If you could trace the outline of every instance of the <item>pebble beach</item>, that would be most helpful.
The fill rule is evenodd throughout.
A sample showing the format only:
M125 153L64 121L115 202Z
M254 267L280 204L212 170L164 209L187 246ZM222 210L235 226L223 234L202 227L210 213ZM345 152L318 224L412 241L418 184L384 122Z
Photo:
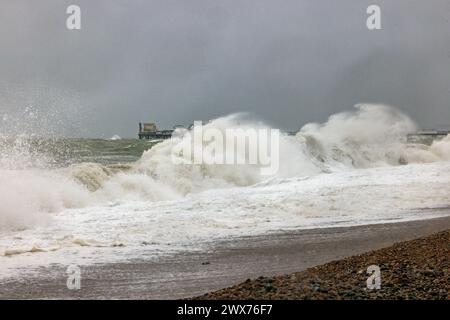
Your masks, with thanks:
M398 243L386 248L369 252L310 268L302 272L273 277L259 277L228 288L203 295L198 299L343 299L439 299L446 300L450 299L450 229L424 238ZM381 288L369 290L367 286L367 267L371 265L378 265L381 272Z

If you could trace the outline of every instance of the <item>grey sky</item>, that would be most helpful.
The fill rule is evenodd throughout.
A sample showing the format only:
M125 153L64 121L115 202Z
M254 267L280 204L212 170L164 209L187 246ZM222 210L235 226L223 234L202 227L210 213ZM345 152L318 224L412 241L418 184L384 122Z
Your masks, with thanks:
M423 127L436 127L450 124L450 1L393 0L387 1L283 0L41 0L0 0L0 126L5 128L19 118L27 106L33 106L47 121L39 127L55 126L60 134L75 136L112 136L135 137L138 121L155 121L162 127L190 123L194 120L212 118L238 111L248 111L279 128L295 129L310 121L324 121L330 114L347 109L360 102L376 102L397 106L413 117ZM65 28L66 9L69 4L78 4L82 11L82 31L70 31ZM383 30L369 31L366 27L366 6L375 3L381 6Z

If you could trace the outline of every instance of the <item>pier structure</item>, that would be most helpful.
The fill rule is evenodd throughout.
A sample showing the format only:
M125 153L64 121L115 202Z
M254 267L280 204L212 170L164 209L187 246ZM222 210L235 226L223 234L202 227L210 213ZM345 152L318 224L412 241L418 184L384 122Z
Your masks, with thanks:
M408 134L407 137L407 142L410 143L420 143L430 145L436 140L440 140L444 138L448 135L450 134L450 130L423 130L417 132Z
M170 129L158 130L158 129L155 123L139 123L139 130L138 135L139 139L156 140L167 139L171 138L172 135L174 131L174 129Z

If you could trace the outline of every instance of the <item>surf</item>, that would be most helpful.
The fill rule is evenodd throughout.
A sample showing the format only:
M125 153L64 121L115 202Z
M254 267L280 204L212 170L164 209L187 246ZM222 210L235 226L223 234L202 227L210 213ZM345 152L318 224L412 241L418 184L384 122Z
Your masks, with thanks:
M37 152L30 139L21 137L2 139L0 160L0 230L16 230L48 224L54 214L65 210L98 206L108 206L112 203L125 203L131 201L156 202L161 201L175 201L211 190L250 187L269 181L281 181L294 178L309 177L330 173L380 167L450 161L450 137L434 142L431 146L411 145L406 142L406 135L418 129L413 120L399 110L385 105L359 104L352 110L335 114L323 123L311 123L303 126L295 136L280 135L280 170L271 176L261 175L260 166L251 164L235 165L205 164L180 165L173 162L179 143L201 143L202 150L210 150L208 141L195 141L184 135L174 137L153 146L134 162L112 164L97 162L75 162L66 167L56 167L48 153ZM266 124L255 120L249 114L233 114L210 121L205 127L223 131L230 128L271 128ZM101 142L104 143L127 143L122 140Z

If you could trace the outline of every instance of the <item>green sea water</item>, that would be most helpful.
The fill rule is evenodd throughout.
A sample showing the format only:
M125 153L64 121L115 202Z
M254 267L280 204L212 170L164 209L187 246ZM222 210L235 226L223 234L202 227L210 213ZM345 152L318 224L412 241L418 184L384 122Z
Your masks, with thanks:
M11 153L15 158L22 153L24 157L29 158L29 162L43 163L47 167L65 167L73 164L90 162L106 165L135 162L142 156L143 152L149 149L159 141L155 141L132 139L121 139L117 140L97 139L75 138L43 139L45 138L33 139L19 139L7 139L0 141L0 151L3 158L8 158L8 153Z

